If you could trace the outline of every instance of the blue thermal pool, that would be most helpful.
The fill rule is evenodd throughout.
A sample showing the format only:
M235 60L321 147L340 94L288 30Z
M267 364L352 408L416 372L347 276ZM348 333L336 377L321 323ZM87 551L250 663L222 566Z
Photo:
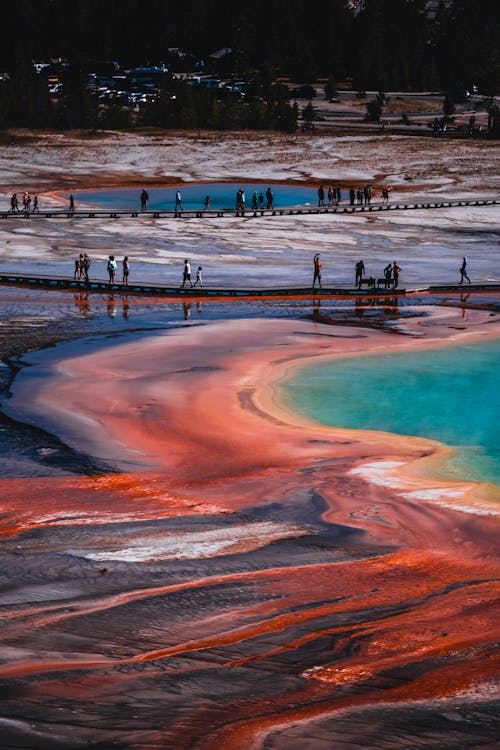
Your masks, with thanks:
M500 486L500 448L499 443L500 389L498 385L498 374L500 367L500 340L489 340L484 342L415 352L332 360L299 368L283 385L284 402L288 408L325 425L349 428L380 431L431 438L455 448L455 452L438 473L441 478L492 482Z
M174 210L176 190L180 189L183 209L200 210L204 207L205 197L209 195L211 209L231 209L236 207L236 193L241 188L245 191L245 206L251 209L253 192L262 193L265 208L267 204L266 191L269 186L273 192L275 208L307 204L316 206L318 202L317 189L309 186L259 183L220 183L186 184L180 186L151 188L144 186L149 194L148 210ZM140 210L140 188L90 190L73 193L77 204L85 204L104 209L119 210ZM342 201L348 200L348 194L342 190ZM67 200L69 194L63 194Z

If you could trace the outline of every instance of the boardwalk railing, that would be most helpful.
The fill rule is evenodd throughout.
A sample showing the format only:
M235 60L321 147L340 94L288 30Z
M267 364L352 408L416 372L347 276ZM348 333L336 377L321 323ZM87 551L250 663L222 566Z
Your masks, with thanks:
M329 207L306 205L287 207L277 207L269 209L247 209L243 211L232 208L215 209L153 210L144 211L136 210L125 210L82 208L71 210L58 208L39 210L27 214L22 210L15 212L10 211L0 211L0 219L39 219L66 218L77 219L112 218L117 219L122 217L155 219L168 218L180 219L185 218L217 218L230 217L253 218L268 216L287 216L317 214L347 214L420 209L434 209L473 206L489 206L500 205L500 198L486 198L443 200L436 200L420 202L398 202L359 204L345 204Z

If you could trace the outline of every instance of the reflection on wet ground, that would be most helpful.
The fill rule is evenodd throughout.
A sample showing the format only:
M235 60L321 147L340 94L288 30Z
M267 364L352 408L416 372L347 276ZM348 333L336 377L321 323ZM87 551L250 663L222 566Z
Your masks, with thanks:
M134 364L115 351L113 397L128 387L126 418L130 433L164 440L164 471L118 473L67 446L51 434L6 417L0 424L0 444L7 472L0 478L2 555L0 604L3 623L0 670L2 747L41 750L77 750L83 746L135 750L245 750L250 747L283 750L329 750L334 742L341 747L386 750L404 746L426 750L495 746L500 728L494 702L499 664L497 531L495 517L403 497L396 487L373 483L354 468L364 461L380 462L409 453L416 459L428 450L290 427L285 421L263 419L247 379L256 360L256 346L277 317L293 320L292 335L261 355L265 364L309 356L335 341L342 348L390 332L408 344L421 322L423 333L434 325L428 309L436 302L444 306L448 328L496 318L498 300L473 295L446 299L378 300L195 303L137 299L130 295L46 294L9 290L0 304L0 338L5 356L3 402L8 403L20 367L43 371L26 352L68 340L52 358L92 353L119 342L134 343L170 329L177 335L163 337L156 380L149 370L151 350ZM73 396L97 403L97 385L84 375ZM323 325L364 325L363 332L330 330ZM117 408L113 402L95 412L110 420ZM238 329L238 317L255 318L254 324ZM200 367L200 340L210 335ZM220 377L228 388L216 390ZM227 326L204 325L223 320Z

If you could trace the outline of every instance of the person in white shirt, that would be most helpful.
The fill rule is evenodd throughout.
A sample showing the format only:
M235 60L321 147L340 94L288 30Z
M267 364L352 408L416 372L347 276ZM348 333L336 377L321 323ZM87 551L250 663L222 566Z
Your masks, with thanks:
M186 283L189 282L192 288L193 284L191 278L191 271L190 264L188 259L185 259L184 263L183 278L182 288L185 287Z

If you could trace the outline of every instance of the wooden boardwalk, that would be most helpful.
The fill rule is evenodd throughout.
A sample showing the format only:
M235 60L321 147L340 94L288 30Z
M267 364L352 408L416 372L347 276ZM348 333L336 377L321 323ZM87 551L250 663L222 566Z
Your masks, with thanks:
M409 210L435 209L474 206L489 206L500 205L500 197L488 197L469 200L434 200L414 203L404 202L372 203L368 205L357 204L353 205L347 204L331 207L317 207L306 205L265 209L238 211L234 208L213 209L159 210L150 210L143 212L139 210L118 210L106 209L78 208L72 211L59 208L38 210L27 215L21 210L17 212L5 211L0 212L0 219L20 219L29 220L65 218L70 219L123 218L140 218L153 219L172 218L176 219L201 218L205 219L231 217L252 218L268 216L290 216L318 214L346 214Z
M135 283L125 286L120 283L112 283L102 280L90 280L88 283L68 277L45 276L34 274L0 273L0 284L44 289L115 293L177 298L243 298L247 299L264 298L280 299L295 297L381 297L401 297L409 294L438 293L500 291L500 284L442 285L434 285L409 289L377 287L368 289L360 289L347 286L329 287L314 290L309 286L257 288L186 287L145 283Z

